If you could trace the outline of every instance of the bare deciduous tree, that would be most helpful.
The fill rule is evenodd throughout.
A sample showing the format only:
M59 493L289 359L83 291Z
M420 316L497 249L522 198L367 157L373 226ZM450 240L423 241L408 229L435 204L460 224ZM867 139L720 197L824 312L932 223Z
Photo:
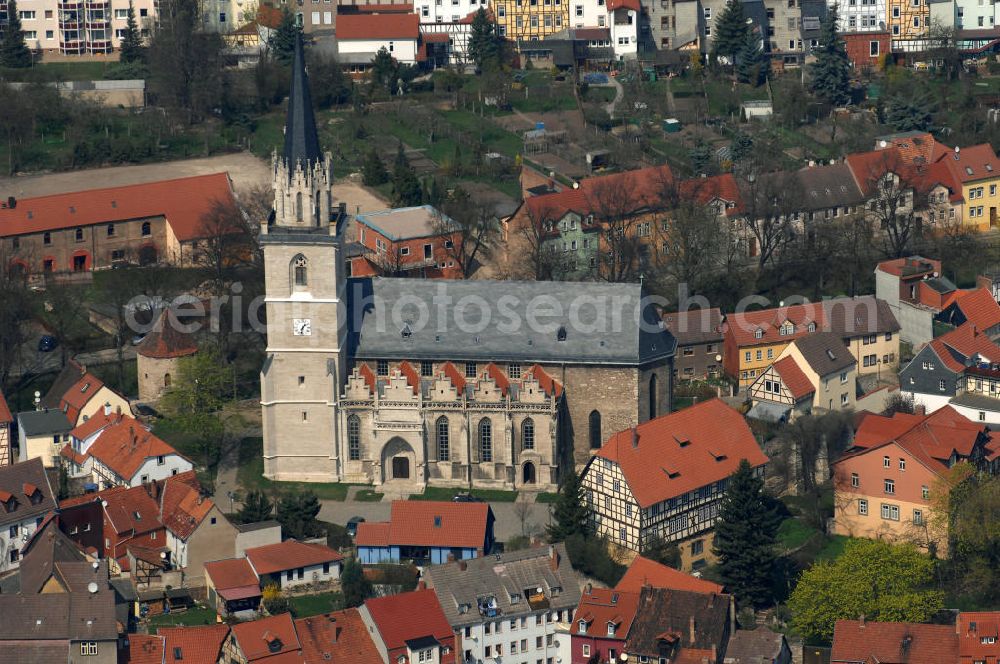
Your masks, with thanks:
M499 233L499 224L494 211L489 204L474 200L462 189L458 187L442 206L442 214L437 216L433 224L435 234L446 238L445 251L449 258L454 261L465 279L469 279L482 260L490 258L493 254Z
M789 241L794 235L793 216L801 210L800 188L793 174L781 172L763 173L758 165L753 165L738 179L745 212L744 216L746 228L756 243L758 268L764 268Z
M560 252L553 243L557 234L556 227L559 221L559 212L552 205L526 205L527 217L517 230L518 239L522 242L531 271L532 278L536 280L560 280L581 267L570 264L570 260L564 252Z

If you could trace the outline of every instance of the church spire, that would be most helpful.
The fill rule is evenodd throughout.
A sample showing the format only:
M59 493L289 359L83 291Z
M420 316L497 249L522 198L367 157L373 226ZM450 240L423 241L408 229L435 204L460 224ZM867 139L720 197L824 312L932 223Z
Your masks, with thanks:
M320 149L307 74L305 68L301 32L296 37L293 62L292 79L288 102L283 153L289 173L293 173L298 163L305 171L324 158Z

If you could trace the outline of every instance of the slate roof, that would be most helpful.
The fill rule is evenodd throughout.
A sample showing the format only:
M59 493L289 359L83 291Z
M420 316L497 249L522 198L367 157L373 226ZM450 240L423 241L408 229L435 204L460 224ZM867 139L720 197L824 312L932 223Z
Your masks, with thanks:
M323 157L319 144L307 72L305 67L301 33L297 34L292 65L292 80L288 99L283 154L288 170L289 179L293 175L298 164L306 171L312 164L322 161ZM340 23L338 16L338 31Z
M662 641L680 644L681 652L687 649L710 650L714 644L720 653L724 647L723 638L728 628L730 603L730 596L696 593L665 589L645 588L641 591L637 613L624 648L627 653L658 658ZM692 619L694 623L694 635L692 640L691 627Z
M335 562L343 560L343 555L329 547L317 544L305 543L290 539L279 543L250 548L244 553L258 575L264 575L302 567L319 565L328 562Z
M404 647L407 640L433 635L440 643L452 637L453 633L433 590L416 590L416 591L369 599L364 604L388 650L392 650ZM445 661L455 661L453 656Z
M784 641L784 636L764 627L759 627L753 630L737 630L730 638L725 654L725 663L730 664L771 664L776 661L781 652Z
M527 615L537 610L528 601L530 592L541 587L546 601L551 609L574 609L581 600L580 581L573 569L564 544L559 543L553 546L527 549L428 567L424 573L428 585L436 595L448 622L455 630L462 626L482 622L483 618L478 609L477 599L488 596L495 598L499 616L514 616ZM511 592L520 595L517 602L511 602Z
M445 501L419 501L397 500L392 502L387 532L380 522L359 522L355 542L356 546L385 546L381 543L385 537L389 545L416 546L430 546L450 548L483 548L487 531L493 512L488 503L460 503Z
M839 663L843 662L858 663L878 662L882 664L938 664L957 661L958 649L958 637L953 626L912 623L859 621L855 620L838 620L835 625L831 656L831 662Z
M741 414L718 399L711 399L684 409L659 417L612 435L594 456L608 459L619 464L629 489L642 509L729 477L736 469L742 459L746 459L753 468L767 463L768 457L762 452L745 420ZM633 431L637 438L637 445L633 447Z
M814 166L797 171L794 175L794 181L801 187L799 195L803 211L818 210L857 205L864 202L865 198L851 174L848 164L842 162L834 164Z
M0 501L10 506L0 510L0 526L12 523L16 523L43 515L56 508L57 503L47 478L41 458L34 458L26 461L0 467ZM27 492L32 489L37 489L36 496L34 504Z
M773 367L780 377L785 387L796 401L815 393L815 389L810 381L798 365L794 358L787 356L776 361L773 365Z
M661 322L651 302L644 300L640 284L467 280L436 281L399 278L353 279L348 293L352 301L352 329L357 359L431 359L461 361L637 365L672 356L676 342L669 332L659 327ZM396 313L415 322L401 327L392 322ZM504 311L484 310L475 304L481 302L487 307L500 302ZM599 313L599 303L606 305L608 314ZM534 315L535 310L562 313ZM565 339L560 341L559 327L565 329ZM418 324L426 313L426 324Z
M719 308L707 308L676 312L664 313L662 317L667 328L677 341L677 346L686 346L696 344L719 342L723 340L722 323L722 315Z
M302 655L307 664L325 664L330 661L339 662L378 662L381 658L356 608L352 608L327 614L294 620L294 625L302 647Z
M221 624L214 625L159 628L156 633L165 639L166 664L214 664L218 662L222 645L229 633L229 625Z
M654 587L705 593L720 593L724 590L722 586L713 582L693 576L646 558L640 555L634 559L622 578L616 586L616 590L639 592L643 586L648 585Z
M20 199L14 209L0 209L0 238L105 223L164 216L177 239L184 242L204 237L202 218L217 201L233 202L233 191L227 172L184 178Z
M118 634L114 608L114 594L109 590L100 590L96 593L62 593L7 595L0 595L0 615L5 616L0 622L0 641L21 640L71 639L76 640L115 640Z
M825 332L819 332L798 338L793 342L798 349L809 366L820 378L856 366L856 360L850 350L845 347L841 337L833 333Z
M31 437L67 433L73 428L66 416L59 410L46 409L39 411L27 411L18 413L18 421L20 429L26 436Z
M42 398L40 404L43 408L58 409L65 394L82 376L86 374L86 368L74 360L70 358L55 379L47 392Z

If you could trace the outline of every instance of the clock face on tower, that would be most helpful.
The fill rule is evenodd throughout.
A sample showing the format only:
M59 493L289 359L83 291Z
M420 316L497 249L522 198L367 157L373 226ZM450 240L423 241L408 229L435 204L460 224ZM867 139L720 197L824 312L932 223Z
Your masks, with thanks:
M307 336L311 335L311 319L293 319L293 334L297 336Z

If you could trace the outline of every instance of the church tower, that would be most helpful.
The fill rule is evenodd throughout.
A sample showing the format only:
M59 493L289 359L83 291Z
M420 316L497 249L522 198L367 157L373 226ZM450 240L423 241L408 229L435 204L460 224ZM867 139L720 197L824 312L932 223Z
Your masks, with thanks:
M331 154L320 149L300 36L296 43L282 152L271 155L274 197L272 218L262 226L260 239L264 256L267 327L267 354L261 373L261 398L264 447L264 475L272 480L334 481L337 473L335 406L343 377L346 352L345 278L342 240L338 226L340 219L333 207Z

